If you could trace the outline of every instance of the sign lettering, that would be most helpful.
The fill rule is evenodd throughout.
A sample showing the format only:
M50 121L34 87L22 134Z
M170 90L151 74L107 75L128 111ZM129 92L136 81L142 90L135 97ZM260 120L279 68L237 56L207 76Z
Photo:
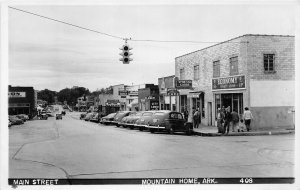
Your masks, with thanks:
M192 87L192 80L176 80L176 84L175 82L176 86L176 88L181 89L191 89Z
M8 92L8 97L11 98L25 98L26 96L26 92Z
M245 87L245 76L243 75L239 76L235 76L223 78L220 78L212 79L212 90L220 90L237 89L244 89Z

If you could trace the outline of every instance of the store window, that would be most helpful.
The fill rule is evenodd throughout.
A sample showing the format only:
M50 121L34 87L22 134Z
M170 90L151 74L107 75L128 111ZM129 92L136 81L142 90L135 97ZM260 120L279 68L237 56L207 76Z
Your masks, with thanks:
M230 75L238 75L238 57L237 56L235 57L230 58Z
M274 72L275 70L274 68L275 54L264 54L264 71L267 72Z
M199 80L200 71L199 70L199 65L195 65L194 68L194 80Z
M241 93L227 93L225 94L215 94L215 112L216 110L215 116L217 116L217 109L220 108L227 108L229 105L230 107L230 111L236 111L239 115L243 114L243 94Z
M219 77L220 77L220 61L214 61L213 64L213 76L214 78Z
M180 79L180 80L184 80L185 78L184 73L185 75L184 70L184 68L181 68L180 71L180 77L179 75Z

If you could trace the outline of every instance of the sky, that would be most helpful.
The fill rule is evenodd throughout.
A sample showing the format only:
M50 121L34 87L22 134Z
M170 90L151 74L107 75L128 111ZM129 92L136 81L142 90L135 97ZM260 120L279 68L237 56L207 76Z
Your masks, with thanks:
M123 38L131 38L135 40L194 41L200 41L204 43L191 43L128 41L129 46L133 48L131 52L133 61L128 64L124 64L119 61L123 40L105 35L84 30L29 14L12 9L8 9L8 32L9 38L8 73L9 77L8 83L13 86L32 86L37 90L48 89L58 91L64 88L69 88L76 86L86 87L91 91L118 84L133 85L149 83L158 84L158 78L175 74L175 57L207 47L214 44L209 42L222 42L246 34L291 35L295 35L295 7L291 4L221 5L185 4L181 5L169 4L146 5L141 4L131 5L98 5L78 5L74 6L66 5L59 6L47 5L10 5L13 7L101 32Z

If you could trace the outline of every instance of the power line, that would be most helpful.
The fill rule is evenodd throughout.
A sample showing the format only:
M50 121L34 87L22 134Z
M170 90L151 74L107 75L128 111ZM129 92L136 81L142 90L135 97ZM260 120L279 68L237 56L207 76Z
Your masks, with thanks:
M9 8L22 12L36 16L46 19L64 24L78 28L85 30L103 35L127 41L144 42L148 42L167 43L216 43L225 43L223 42L218 42L200 41L187 41L181 40L183 41L177 40L162 40L140 39L124 38L119 36L113 35L95 30L80 26L63 21L52 18L38 14L27 11L20 9L14 7L8 6ZM232 42L226 41L226 43L248 43L246 42Z
M20 9L12 7L9 6L9 8L19 11L30 14L36 16L50 20L61 23L71 26L79 28L85 30L100 34L108 36L115 38L121 39L124 40L124 38L117 36L109 34L102 32L87 28L83 27L77 25L62 21L48 17L44 16L34 13Z

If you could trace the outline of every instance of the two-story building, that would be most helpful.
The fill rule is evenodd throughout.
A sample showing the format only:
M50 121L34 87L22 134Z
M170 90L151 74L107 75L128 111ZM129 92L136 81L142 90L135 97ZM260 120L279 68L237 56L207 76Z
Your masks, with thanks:
M271 128L277 127L286 128L293 126L293 119L295 99L295 36L271 35L254 35L248 34L193 52L175 58L175 76L180 80L192 80L193 89L189 89L179 90L181 95L177 98L178 105L186 106L190 112L194 108L199 108L202 116L202 123L206 125L213 125L216 118L216 112L218 107L231 107L231 111L235 111L242 115L245 107L249 107L254 117L252 124L254 129Z

